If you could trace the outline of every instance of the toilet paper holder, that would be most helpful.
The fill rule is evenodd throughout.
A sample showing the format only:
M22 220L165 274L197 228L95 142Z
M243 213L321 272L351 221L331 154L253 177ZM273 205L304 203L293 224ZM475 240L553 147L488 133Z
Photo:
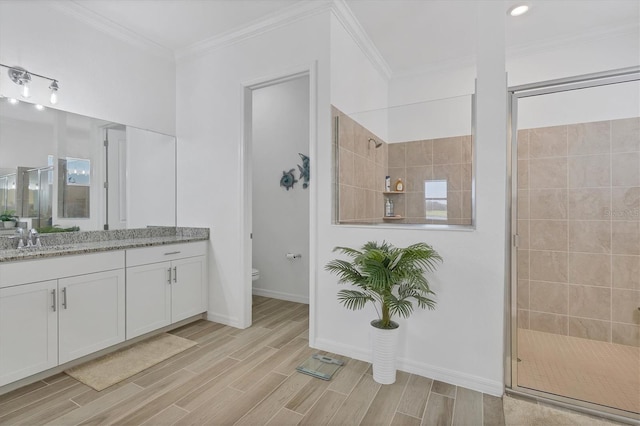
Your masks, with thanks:
M300 254L288 253L284 256L289 260L294 260L299 259L303 256Z

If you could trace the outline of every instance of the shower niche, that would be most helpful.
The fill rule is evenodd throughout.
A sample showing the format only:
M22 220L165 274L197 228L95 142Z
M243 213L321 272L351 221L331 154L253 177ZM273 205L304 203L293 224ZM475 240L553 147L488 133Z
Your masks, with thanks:
M473 95L457 97L348 114L333 106L332 111L334 166L334 223L344 225L371 225L445 227L474 227L473 110ZM396 187L396 182L402 182L401 187Z

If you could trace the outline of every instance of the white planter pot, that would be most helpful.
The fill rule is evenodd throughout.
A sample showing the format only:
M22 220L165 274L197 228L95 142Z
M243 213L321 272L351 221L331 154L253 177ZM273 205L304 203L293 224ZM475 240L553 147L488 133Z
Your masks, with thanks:
M373 377L376 382L382 384L393 384L396 379L396 351L399 331L398 327L391 329L382 329L371 326L372 332Z
M4 228L14 228L16 224L16 222L10 221L2 221L4 222L0 222L1 223L2 223Z

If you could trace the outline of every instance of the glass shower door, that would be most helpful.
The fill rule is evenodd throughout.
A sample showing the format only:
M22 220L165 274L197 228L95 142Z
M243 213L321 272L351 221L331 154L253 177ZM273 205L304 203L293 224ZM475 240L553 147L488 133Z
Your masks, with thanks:
M518 387L608 407L630 413L640 413L640 82L632 81L620 83L545 94L517 99L517 174L516 181L517 217L515 225L518 238L516 261L517 278L514 283L517 311L513 376Z

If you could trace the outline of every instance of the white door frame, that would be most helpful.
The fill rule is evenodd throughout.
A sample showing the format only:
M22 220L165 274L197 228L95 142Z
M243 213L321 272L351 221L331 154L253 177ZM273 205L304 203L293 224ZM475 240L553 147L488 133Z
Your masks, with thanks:
M242 143L240 147L240 168L242 169L240 187L242 191L240 210L244 216L241 225L241 245L240 255L243 274L242 287L243 311L240 316L242 329L248 327L252 324L252 241L251 237L252 231L252 91L307 75L309 79L309 147L310 169L309 202L309 298L310 313L309 341L313 343L314 331L315 294L316 282L317 211L317 183L316 178L317 150L317 64L315 61L309 64L296 66L285 69L280 72L242 83L242 113L243 119L241 132L242 136Z

